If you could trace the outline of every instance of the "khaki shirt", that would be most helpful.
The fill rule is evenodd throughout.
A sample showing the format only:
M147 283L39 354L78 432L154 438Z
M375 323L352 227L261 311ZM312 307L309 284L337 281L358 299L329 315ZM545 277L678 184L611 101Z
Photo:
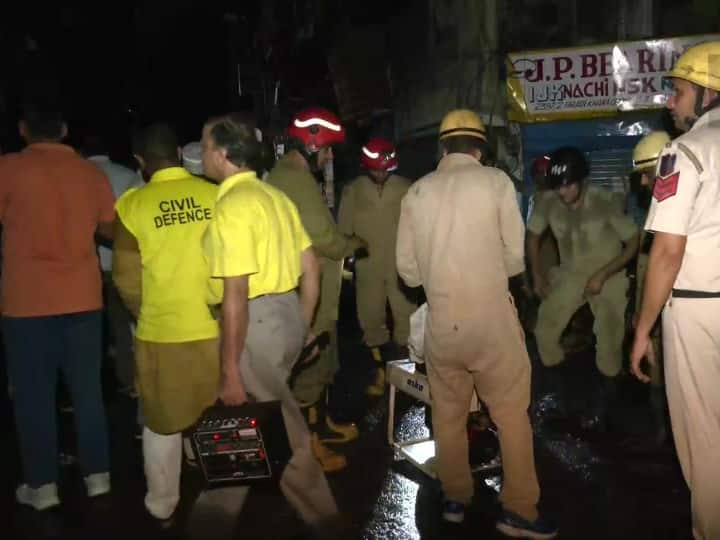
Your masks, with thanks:
M653 197L645 226L646 230L685 236L687 240L682 264L674 285L678 289L712 292L720 292L720 109L715 109L702 116L688 132L668 144L661 154L658 161Z
M321 270L320 297L313 326L313 332L320 333L334 328L339 315L339 302L342 280L342 260L353 253L354 245L350 238L340 232L325 202L318 183L310 172L297 166L290 160L288 155L279 160L267 177L265 181L284 192L297 207L303 225L318 255Z
M556 195L545 197L538 203L527 225L528 231L540 236L549 226L557 241L561 264L565 269L590 275L621 254L623 242L629 241L637 232L638 228L630 216L626 215L623 208L624 200L621 194L614 193L597 186L584 184L583 205L575 210L571 209Z
M311 239L313 246L320 256L334 260L340 260L352 254L352 245L349 238L340 232L322 194L319 184L310 172L295 165L287 155L278 161L265 180L268 183L283 191L297 207L304 227Z
M354 180L343 190L338 219L338 226L341 232L348 235L356 235L367 241L369 256L368 261L376 270L396 274L395 257L395 250L401 202L411 184L410 180L394 175L390 175L381 189L367 176L361 176Z
M412 185L402 202L398 233L396 259L399 274L409 286L424 285L431 319L445 313L458 326L465 320L492 316L492 301L508 301L508 277L524 271L524 227L517 203L514 185L508 176L500 170L482 165L470 155L455 153L444 156L436 170Z

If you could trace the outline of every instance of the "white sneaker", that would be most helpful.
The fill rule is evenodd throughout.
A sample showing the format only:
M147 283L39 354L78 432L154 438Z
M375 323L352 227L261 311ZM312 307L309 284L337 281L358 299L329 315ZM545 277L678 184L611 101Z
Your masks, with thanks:
M56 483L49 483L34 489L27 484L23 484L18 487L16 491L16 499L21 504L32 506L35 510L42 511L60 504Z
M110 475L107 471L103 473L98 473L87 476L84 479L86 485L88 497L95 497L109 493L111 489L110 479Z

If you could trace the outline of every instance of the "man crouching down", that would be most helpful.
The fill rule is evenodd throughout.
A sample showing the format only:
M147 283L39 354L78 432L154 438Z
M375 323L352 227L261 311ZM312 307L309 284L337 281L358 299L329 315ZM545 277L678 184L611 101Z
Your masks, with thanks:
M211 276L222 279L224 287L222 296L220 397L226 405L241 405L251 396L258 401L280 400L293 454L281 477L280 487L288 501L309 525L318 527L337 515L337 507L321 467L313 455L310 434L298 404L287 384L289 374L305 343L319 295L319 267L308 236L300 220L296 207L280 190L260 181L253 170L254 161L260 157L260 147L255 138L254 128L229 115L208 121L203 130L202 142L204 174L220 183L214 215L203 241Z

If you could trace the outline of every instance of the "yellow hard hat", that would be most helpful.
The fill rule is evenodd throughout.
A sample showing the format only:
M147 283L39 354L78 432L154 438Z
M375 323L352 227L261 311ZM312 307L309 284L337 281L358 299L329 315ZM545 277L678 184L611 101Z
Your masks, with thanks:
M457 109L447 113L443 119L440 126L439 135L440 140L454 136L469 136L479 138L487 142L485 126L480 118L474 111L467 109Z
M638 142L633 151L633 171L641 171L650 168L655 168L659 156L662 150L670 140L670 136L664 131L653 131L645 136Z
M720 92L720 41L713 41L700 44L692 47L688 49L679 57L671 71L665 77L683 79L703 87L715 90Z

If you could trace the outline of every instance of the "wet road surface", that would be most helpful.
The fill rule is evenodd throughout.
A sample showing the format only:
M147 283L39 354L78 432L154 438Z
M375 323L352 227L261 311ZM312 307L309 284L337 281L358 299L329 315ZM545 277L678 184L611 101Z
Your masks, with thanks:
M532 418L536 435L536 457L542 493L541 510L552 516L562 528L559 538L574 540L690 540L689 498L671 443L648 451L630 450L625 440L629 434L645 440L651 437L647 390L629 379L624 380L609 433L599 435L566 429L554 419L562 403L552 384L552 373L534 365ZM108 390L108 410L111 426L113 491L110 496L89 503L77 468L71 463L61 466L61 509L40 514L14 503L14 489L20 479L19 464L9 401L0 404L2 426L0 500L0 539L33 539L46 537L80 539L153 537L164 538L217 538L299 540L307 537L304 527L275 487L252 488L241 512L230 517L210 514L204 519L188 520L201 485L198 469L188 468L184 471L183 497L175 524L163 530L146 517L143 507L144 486L140 442L134 438L134 401ZM371 377L354 321L341 326L342 381L333 399L336 415L360 422L361 439L336 448L348 455L349 468L328 477L348 527L341 540L362 539L489 539L504 538L493 530L501 477L495 474L476 476L476 493L463 525L445 525L440 518L441 495L437 483L404 461L396 461L386 441L387 397L367 400L361 391ZM396 420L400 438L414 438L425 433L424 407L406 396L399 396ZM574 357L572 369L566 371L578 396L585 394L592 369L591 353ZM62 413L62 442L68 454L73 454L72 414ZM345 315L354 313L345 298ZM536 357L530 340L531 356Z

